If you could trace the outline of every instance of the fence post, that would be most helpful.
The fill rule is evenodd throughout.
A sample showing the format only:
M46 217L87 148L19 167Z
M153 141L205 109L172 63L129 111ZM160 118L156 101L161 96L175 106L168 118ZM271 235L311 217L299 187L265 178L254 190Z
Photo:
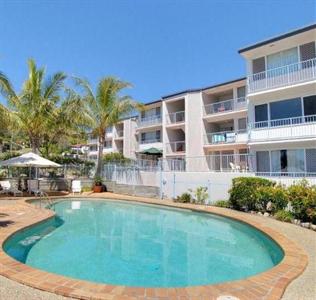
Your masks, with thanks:
M177 198L176 197L176 175L174 171L173 173L173 199Z
M209 200L208 198L208 204L211 204L211 182L209 178L207 181L208 196Z
M162 166L162 162L160 159L158 162L158 169L160 173L159 175L160 187L159 194L160 200L163 200L163 181Z

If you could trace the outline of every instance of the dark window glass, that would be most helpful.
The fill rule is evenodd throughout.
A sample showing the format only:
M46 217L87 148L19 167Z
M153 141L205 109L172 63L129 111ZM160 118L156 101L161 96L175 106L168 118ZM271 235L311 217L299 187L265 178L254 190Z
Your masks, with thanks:
M312 95L314 96L305 97L303 98L304 104L304 112L305 116L316 115L316 95Z
M268 106L267 104L264 104L260 105L256 105L255 108L255 116L256 128L264 127L268 126L268 122L262 122L268 120ZM256 123L259 122L261 123Z
M159 141L160 141L160 135L161 137L160 131L161 130L157 131L156 132L156 140Z
M256 158L257 172L270 172L270 164L269 151L257 151L256 154Z
M246 87L244 86L242 87L238 87L237 90L237 98L245 97L246 93Z
M314 149L306 149L306 171L312 173L316 173L316 148Z
M252 62L252 70L253 74L259 73L265 71L265 58L263 57L259 57L261 58L254 59Z
M274 102L270 103L270 116L271 120L276 120L292 118L303 116L302 115L301 98L296 98L298 99L293 99ZM271 126L276 126L287 125L286 122L292 122L289 120L287 121L285 120L281 121L277 121L271 122ZM298 123L300 123L301 119L296 119L298 120L291 120Z
M311 42L300 46L300 55L301 61L306 61L315 58L316 56L315 42Z

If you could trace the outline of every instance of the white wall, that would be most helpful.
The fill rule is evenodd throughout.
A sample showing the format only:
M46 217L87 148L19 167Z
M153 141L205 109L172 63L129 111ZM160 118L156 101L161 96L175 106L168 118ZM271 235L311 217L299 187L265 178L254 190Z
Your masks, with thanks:
M163 184L162 185L162 191L164 198L168 198L170 199L178 196L185 192L188 192L188 189L195 189L200 186L204 186L210 189L210 198L212 203L219 200L227 200L229 196L228 191L231 187L232 181L233 178L243 176L254 176L254 173L227 173L205 172L163 172L162 175Z

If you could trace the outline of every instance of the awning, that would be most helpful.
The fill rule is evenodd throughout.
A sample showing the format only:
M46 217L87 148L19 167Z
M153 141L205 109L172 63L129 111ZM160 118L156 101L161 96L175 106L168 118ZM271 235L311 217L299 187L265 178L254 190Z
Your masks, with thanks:
M152 147L150 148L145 150L140 153L145 154L150 154L155 155L162 154L162 150L157 149L157 148Z

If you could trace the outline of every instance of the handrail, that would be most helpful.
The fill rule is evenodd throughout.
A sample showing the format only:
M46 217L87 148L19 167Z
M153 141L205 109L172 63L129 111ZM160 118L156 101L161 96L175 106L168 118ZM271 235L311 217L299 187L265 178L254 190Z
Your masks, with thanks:
M236 142L236 137L237 139L238 134L242 133L246 133L248 131L245 129L241 129L243 130L229 131L215 132L207 133L203 136L205 136L205 144L213 144L228 143L232 143Z
M186 121L185 120L185 111L177 111L179 112L175 112L167 114L166 117L167 123L170 124L182 122Z
M316 122L316 115L304 115L306 116L302 116L290 118L277 119L271 120L262 121L254 122L249 123L250 130L251 129L255 129L268 128L272 127L273 128L277 127L290 126L295 126L297 125Z
M210 114L221 113L225 112L230 111L238 110L246 107L246 97L238 97L240 98L235 98L227 100L212 103L204 105L205 113L206 115Z
M179 152L184 152L186 151L185 146L186 146L186 142L184 141L176 141L172 142L166 143L167 148L167 152L169 153L172 152L170 153Z
M137 121L137 123L139 127L151 125L159 123L163 122L162 121L161 115L155 115L153 116L141 118Z
M146 138L145 140L141 140L140 143L141 144L145 144L156 143L160 143L161 141L161 139L149 139L147 140Z
M253 92L267 89L276 87L285 86L296 82L300 82L316 78L316 57L308 60L298 62L275 68L270 69L260 72L247 75L248 92Z

